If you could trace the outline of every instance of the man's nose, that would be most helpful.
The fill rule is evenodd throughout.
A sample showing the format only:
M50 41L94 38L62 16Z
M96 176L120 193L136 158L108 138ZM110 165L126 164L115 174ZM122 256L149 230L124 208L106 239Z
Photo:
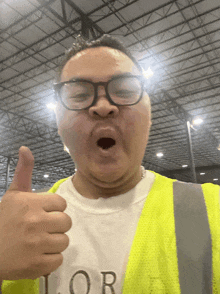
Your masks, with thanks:
M89 108L89 114L92 116L108 117L107 116L115 117L118 115L119 111L118 106L114 105L111 104L106 95L106 94L104 86L99 86L98 89L97 99L96 104Z

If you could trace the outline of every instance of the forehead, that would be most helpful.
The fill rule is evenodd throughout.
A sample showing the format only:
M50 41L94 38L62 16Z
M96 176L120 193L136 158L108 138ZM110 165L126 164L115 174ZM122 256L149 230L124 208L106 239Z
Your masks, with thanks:
M141 74L137 67L134 63L127 55L120 51L112 48L106 47L98 47L96 48L89 48L79 52L70 59L65 65L62 71L61 77L61 81L65 81L75 77L79 77L87 79L94 81L104 81L110 78L114 75L123 73L128 72L134 74Z

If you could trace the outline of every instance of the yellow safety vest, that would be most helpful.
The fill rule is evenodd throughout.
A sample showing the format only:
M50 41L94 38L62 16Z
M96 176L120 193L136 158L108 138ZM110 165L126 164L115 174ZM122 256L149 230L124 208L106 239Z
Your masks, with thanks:
M155 181L150 192L147 197L140 217L135 235L130 252L123 284L123 294L189 294L195 293L216 294L220 294L220 227L219 186L209 183L203 185L180 182L160 175L154 172L156 176ZM12 281L4 280L2 286L2 294L39 294L39 280L24 279ZM58 180L48 192L55 193L61 183L69 178Z

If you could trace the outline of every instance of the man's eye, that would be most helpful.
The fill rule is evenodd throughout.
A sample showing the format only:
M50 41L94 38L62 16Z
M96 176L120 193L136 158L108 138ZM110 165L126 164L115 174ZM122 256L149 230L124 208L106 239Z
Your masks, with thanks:
M121 91L116 91L115 90L114 95L122 97L128 97L133 95L136 93L134 91L124 90L119 90Z
M91 94L85 93L74 94L76 93L72 94L69 96L69 99L85 99L91 96Z

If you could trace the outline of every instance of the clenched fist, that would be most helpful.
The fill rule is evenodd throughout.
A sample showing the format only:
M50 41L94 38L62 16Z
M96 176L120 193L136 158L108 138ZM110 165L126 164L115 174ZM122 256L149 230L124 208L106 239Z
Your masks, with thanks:
M63 257L61 253L69 246L69 238L65 233L71 228L72 224L71 218L64 212L67 206L66 200L57 194L49 193L44 193L36 194L31 192L32 173L34 165L34 158L30 150L26 147L22 146L19 150L19 159L14 176L12 184L2 198L0 205L0 280L35 279L48 274L57 269L63 263Z

